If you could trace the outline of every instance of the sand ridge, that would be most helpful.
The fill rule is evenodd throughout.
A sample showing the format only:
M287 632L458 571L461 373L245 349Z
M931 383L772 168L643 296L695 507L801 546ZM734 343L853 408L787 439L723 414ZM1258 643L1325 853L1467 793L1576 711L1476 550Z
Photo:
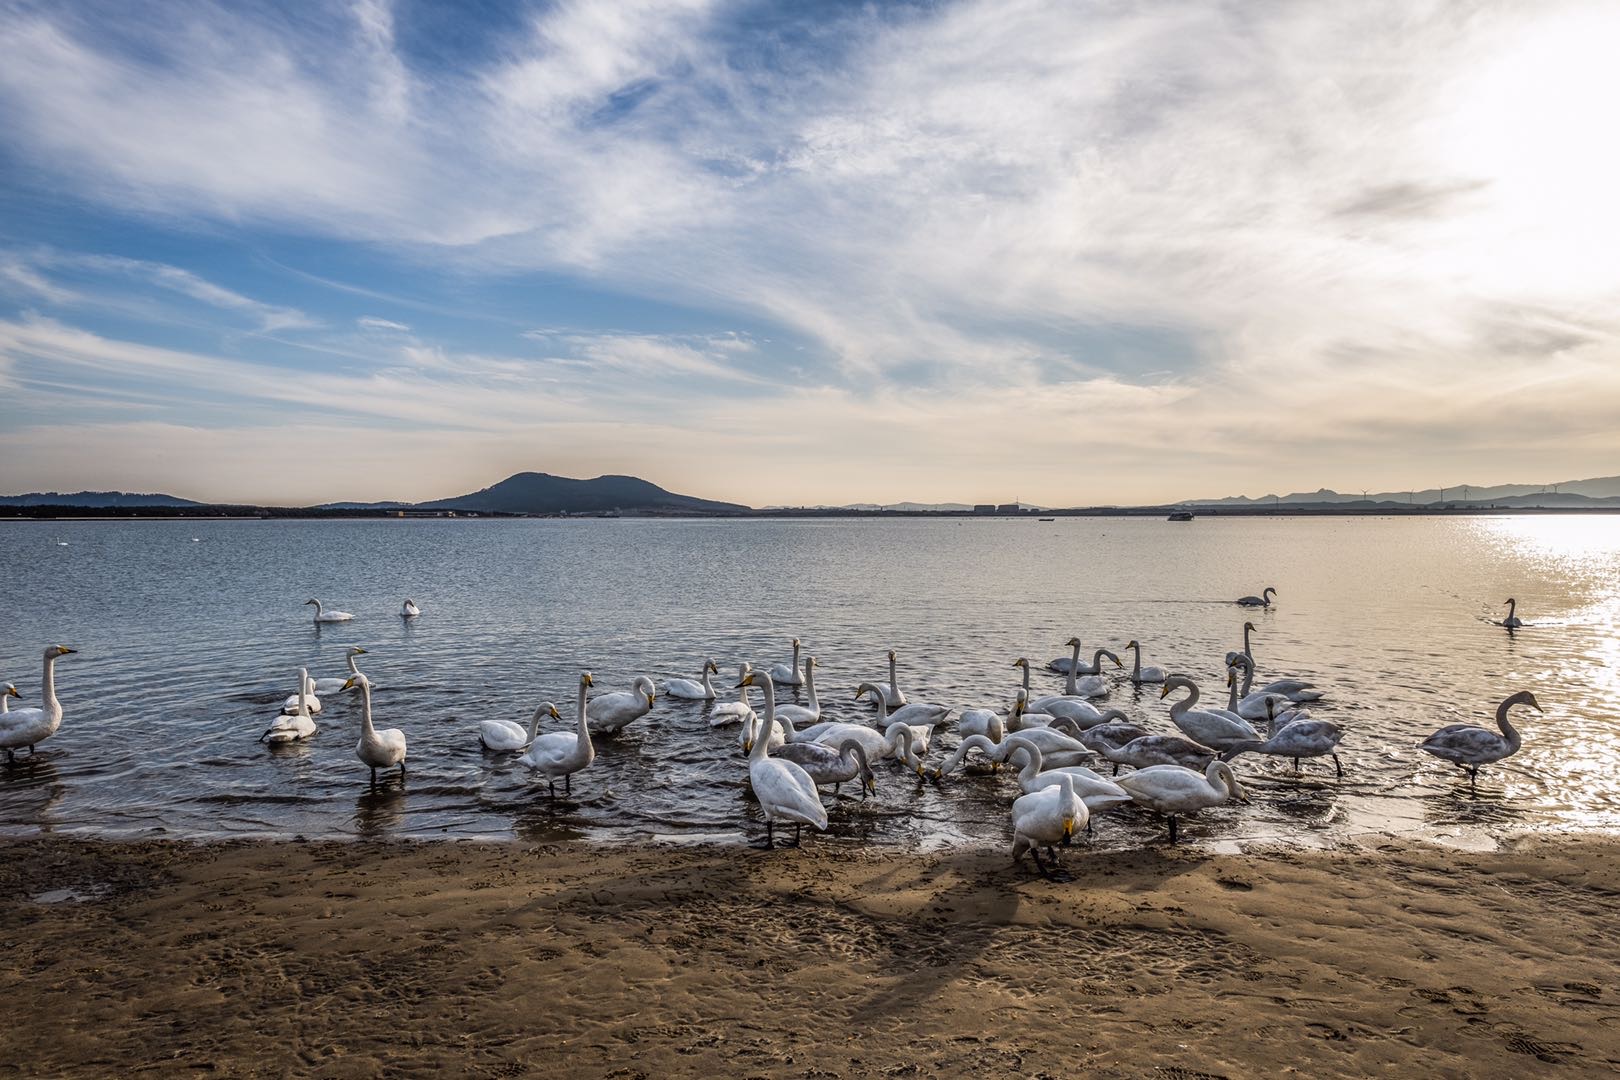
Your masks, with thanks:
M45 838L6 842L0 866L0 912L7 928L0 992L12 1018L0 1075L97 1075L132 1069L171 1075L293 1076L822 1077L1001 1075L1211 1076L1396 1074L1453 1077L1568 1075L1620 1069L1620 842L1526 839L1503 853L1475 854L1404 843L1337 851L1214 855L1191 848L1067 853L1072 884L1042 882L996 853L920 854L828 844L764 853L737 847L256 842L212 844L119 843Z

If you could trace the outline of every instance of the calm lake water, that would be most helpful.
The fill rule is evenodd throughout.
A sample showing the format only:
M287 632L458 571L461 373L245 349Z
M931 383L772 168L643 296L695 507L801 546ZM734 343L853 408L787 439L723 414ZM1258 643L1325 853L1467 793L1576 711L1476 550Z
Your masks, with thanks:
M1285 761L1247 756L1236 764L1254 802L1199 814L1186 836L1219 847L1278 837L1316 844L1374 832L1483 844L1514 830L1620 827L1620 516L1449 519L1015 520L49 522L0 524L0 555L10 587L0 642L0 675L38 704L42 647L59 642L83 650L57 664L65 722L34 758L0 770L0 831L172 836L752 838L761 830L735 728L711 728L703 705L660 697L654 712L599 748L596 762L555 805L515 760L482 751L475 725L487 717L526 722L538 701L553 700L567 720L579 670L593 671L599 692L626 688L635 675L696 677L704 657L716 658L731 686L739 659L764 667L786 659L795 634L815 656L826 717L870 721L872 710L851 701L858 681L886 678L885 650L897 649L908 695L961 708L1009 703L1019 655L1045 665L1075 633L1090 647L1142 640L1146 661L1198 678L1207 698L1224 695L1222 657L1252 619L1259 679L1305 676L1329 692L1313 714L1345 725L1343 781L1318 761L1296 782ZM937 788L882 764L874 800L836 799L829 834L848 841L917 846L1008 844L1012 776L958 775ZM354 752L360 709L355 695L329 696L314 740L275 750L255 742L305 665L315 677L339 676L347 646L364 645L378 725L404 728L410 748L408 779L371 788ZM1546 712L1518 710L1525 750L1483 773L1476 798L1459 772L1415 748L1424 735L1447 722L1489 722L1496 702L1521 688L1534 691ZM1131 846L1163 835L1157 818L1130 808L1098 816L1095 847ZM1166 701L1119 678L1107 702L1154 729L1171 732ZM310 596L357 615L351 623L315 627ZM1272 611L1247 611L1230 602L1270 584L1281 593ZM1511 635L1493 623L1510 594L1530 626ZM408 594L425 612L410 622L396 614ZM1061 692L1062 678L1040 671L1038 692ZM954 717L936 741L954 747Z

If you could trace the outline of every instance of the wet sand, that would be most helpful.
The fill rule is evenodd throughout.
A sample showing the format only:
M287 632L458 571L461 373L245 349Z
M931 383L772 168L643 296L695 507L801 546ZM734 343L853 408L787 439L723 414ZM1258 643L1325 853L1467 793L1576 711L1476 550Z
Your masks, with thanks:
M123 1071L186 1076L886 1077L983 1075L1192 1077L1409 1075L1459 1077L1596 1074L1620 1069L1620 842L1522 840L1509 852L1477 855L1403 844L1326 853L1211 855L1192 848L1066 855L1076 880L1056 885L1011 868L1001 853L925 855L824 845L764 854L739 847L606 849L584 845L86 842L45 837L0 845L0 910L6 930L0 985L7 1023L0 1075L101 1076Z

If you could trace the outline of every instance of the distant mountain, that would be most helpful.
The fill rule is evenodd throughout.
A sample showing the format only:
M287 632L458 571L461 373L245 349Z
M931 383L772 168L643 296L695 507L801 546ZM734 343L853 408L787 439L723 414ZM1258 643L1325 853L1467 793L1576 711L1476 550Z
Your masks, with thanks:
M663 512L713 514L747 514L749 507L675 494L645 480L629 476L607 475L585 480L532 472L518 473L492 486L467 495L416 504L416 508L503 513L552 514L556 513Z
M0 505L15 506L64 506L97 508L160 507L191 507L203 504L165 494L144 494L113 491L83 491L78 493L38 492L18 495L0 496Z
M1516 484L1485 486L1460 484L1442 489L1368 493L1342 493L1329 489L1278 496L1269 494L1258 498L1235 496L1213 499L1193 499L1177 505L1215 506L1238 506L1284 504L1388 503L1401 505L1460 504L1488 504L1514 506L1577 506L1608 505L1609 500L1620 501L1620 475L1548 484Z

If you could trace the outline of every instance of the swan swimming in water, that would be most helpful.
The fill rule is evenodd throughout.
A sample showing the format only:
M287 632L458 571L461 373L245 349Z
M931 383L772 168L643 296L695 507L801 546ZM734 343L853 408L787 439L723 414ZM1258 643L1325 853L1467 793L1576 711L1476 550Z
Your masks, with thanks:
M801 684L802 677L799 670L801 650L801 640L795 636L792 640L792 659L790 664L776 664L769 669L768 674L772 681L783 685L796 686Z
M267 730L260 737L260 741L275 744L299 741L314 735L317 729L309 708L310 695L308 691L312 683L305 668L298 671L298 693L294 696L297 706L292 715L278 715Z
M1247 596L1240 598L1235 602L1239 605L1249 607L1260 607L1269 608L1271 604L1271 596L1278 591L1272 587L1266 587L1260 596Z
M1243 673L1242 696L1247 697L1252 694L1281 695L1293 703L1300 704L1322 700L1324 692L1315 688L1315 684L1295 678L1286 678L1275 680L1257 689L1253 688L1253 662L1247 655L1235 654L1228 665L1240 668Z
M1431 734L1419 747L1427 752L1469 771L1471 788L1475 785L1479 766L1496 762L1517 753L1522 744L1521 734L1509 722L1508 713L1513 706L1523 704L1542 711L1533 694L1528 691L1521 691L1505 699L1496 709L1496 721L1501 733L1497 734L1477 725L1467 724L1448 725Z
M520 752L534 740L541 720L548 715L554 719L561 719L556 708L551 702L543 702L536 709L527 729L515 722L502 719L491 719L482 721L479 726L479 742L487 750L501 752Z
M377 769L398 766L402 780L405 775L406 737L400 729L375 730L372 714L371 687L366 676L360 672L345 683L345 689L358 685L362 693L362 733L356 748L356 755L371 770L371 782L375 785Z
M307 669L302 669L304 673L298 692L285 699L282 706L282 712L287 715L292 715L300 711L317 715L322 709L322 702L316 694L316 683L307 674Z
M1118 778L1119 786L1126 790L1135 802L1169 817L1169 841L1173 844L1177 841L1177 816L1205 808L1221 805L1234 798L1247 803L1248 798L1230 766L1220 761L1211 761L1202 773L1176 765L1161 765L1139 770Z
M1146 683L1160 683L1164 682L1168 674L1164 668L1155 666L1142 667L1141 658L1141 648L1138 642L1133 639L1127 644L1126 648L1135 651L1132 676L1132 683L1139 685Z
M710 674L718 674L719 670L713 659L706 659L702 667L701 682L682 678L673 678L666 681L664 687L665 696L685 700L714 700L717 694L710 680Z
M346 679L359 672L355 659L359 655L366 655L366 649L354 645L347 650L346 660L349 676L333 678L320 678L313 681L313 694L334 694L342 691Z
M6 751L8 763L15 761L15 749L25 746L33 753L36 744L50 737L59 729L62 719L62 708L55 694L54 679L54 664L59 657L76 653L76 649L56 644L43 651L42 708L21 708L0 714L0 748Z
M791 822L794 826L794 839L789 846L799 846L801 825L810 824L822 832L827 828L828 818L815 783L802 767L792 762L770 757L766 739L756 739L749 753L749 780L766 821L767 833L761 848L774 848L773 828L776 821ZM746 678L761 686L765 696L767 722L771 722L774 709L774 681L751 672Z
M595 734L613 735L621 731L632 722L649 713L654 706L656 694L654 684L645 676L637 676L633 681L631 691L605 694L591 700L587 706L591 730Z
M811 724L819 722L822 710L815 684L813 671L820 664L813 655L805 658L803 669L803 682L809 702L807 706L786 703L777 705L777 716L789 718L795 724L804 723Z
M421 615L421 609L416 605L412 599L406 598L403 602L401 612L402 617L407 618L413 618Z
M1516 601L1512 598L1510 598L1503 604L1509 608L1509 612L1506 618L1502 620L1500 625L1509 629L1521 628L1524 624L1522 620L1516 616Z
M593 764L595 754L587 717L587 690L592 684L592 676L588 671L580 675L578 692L576 729L572 732L556 732L534 736L528 752L518 760L531 770L546 776L551 797L555 798L554 782L559 775L565 779L565 793L571 791L571 776ZM554 718L558 714L554 706L548 710Z
M1013 803L1011 814L1014 835L1013 858L1015 864L1019 862L1025 852L1030 853L1040 873L1050 880L1060 880L1055 873L1057 862L1054 844L1068 846L1076 829L1083 829L1089 826L1089 810L1075 789L1073 777L1066 773L1060 775L1056 784L1020 797ZM1039 850L1044 846L1052 860L1051 868L1042 863Z
M330 611L323 610L322 602L318 599L310 599L305 602L306 605L313 605L317 608L313 621L317 623L327 623L349 621L355 617L350 613L336 610Z

